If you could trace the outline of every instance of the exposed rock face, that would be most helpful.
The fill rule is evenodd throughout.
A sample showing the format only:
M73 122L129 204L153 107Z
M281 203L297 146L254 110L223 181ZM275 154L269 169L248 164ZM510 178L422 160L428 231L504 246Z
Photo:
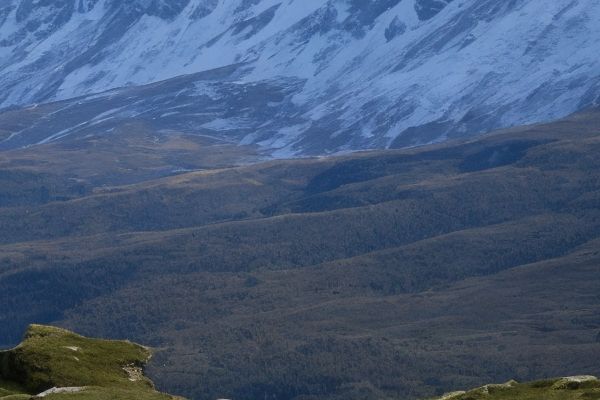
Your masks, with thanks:
M427 20L432 18L438 14L442 10L450 3L454 0L417 0L415 3L415 9L418 15L420 20Z
M407 28L405 24L397 17L395 17L392 21L388 27L385 32L386 40L387 38L388 42L392 40L397 36L402 34L405 33Z

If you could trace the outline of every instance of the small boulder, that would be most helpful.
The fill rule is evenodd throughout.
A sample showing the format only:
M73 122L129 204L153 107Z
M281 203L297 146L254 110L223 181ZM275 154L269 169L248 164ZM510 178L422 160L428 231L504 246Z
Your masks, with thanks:
M33 399L43 398L49 396L49 395L60 394L68 394L77 393L82 391L86 388L80 387L69 387L59 388L55 387L50 389L49 389L33 397Z
M457 391L453 392L447 393L438 399L439 400L451 400L463 395L467 392L464 391Z

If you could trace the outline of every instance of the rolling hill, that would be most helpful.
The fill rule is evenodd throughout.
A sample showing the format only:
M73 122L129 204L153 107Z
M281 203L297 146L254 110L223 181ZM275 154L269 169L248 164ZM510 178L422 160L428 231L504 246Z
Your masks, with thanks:
M219 158L200 144L190 147L159 141L153 147L144 135L132 135L114 147L132 155L117 167L105 161L111 152L111 141L75 146L59 142L1 152L0 226L0 345L16 345L28 323L51 323L89 335L136 340L159 349L146 370L161 390L195 399L272 397L282 399L424 398L463 388L515 379L522 381L577 374L599 374L600 334L600 176L600 112L593 109L553 123L513 128L481 137L410 149L362 152L335 157L272 161L248 165L209 167L196 164L191 172L173 170L179 152L192 161L196 154ZM260 156L224 147L224 160ZM95 160L91 170L76 160ZM48 191L34 192L42 181ZM148 163L137 167L140 153Z

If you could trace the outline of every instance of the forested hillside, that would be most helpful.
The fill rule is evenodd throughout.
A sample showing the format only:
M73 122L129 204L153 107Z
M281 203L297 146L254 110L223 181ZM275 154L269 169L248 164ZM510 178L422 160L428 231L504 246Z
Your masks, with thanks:
M108 142L95 148L52 144L2 153L0 197L0 344L15 345L29 322L53 323L94 336L130 339L159 348L147 371L162 390L196 399L299 399L426 398L449 391L512 379L521 381L578 374L599 374L600 335L600 112L593 110L551 124L517 128L469 141L458 141L415 149L366 152L337 157L267 162L246 166L205 169L156 178L146 172L168 165L178 147L157 144L154 148L135 135L117 147L130 150L129 167L102 162ZM96 174L67 160L94 159ZM204 150L200 145L184 150L190 159ZM142 154L153 163L135 167L136 156ZM42 193L31 192L41 181L48 190Z

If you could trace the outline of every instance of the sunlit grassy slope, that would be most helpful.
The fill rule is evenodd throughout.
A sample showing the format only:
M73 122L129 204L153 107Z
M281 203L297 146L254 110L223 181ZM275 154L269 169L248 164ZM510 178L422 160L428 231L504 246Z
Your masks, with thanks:
M446 394L436 400L552 400L566 400L585 399L589 400L600 399L600 381L596 378L592 376L575 376L571 377L542 380L529 383L519 383L512 381L502 384L496 384L488 385L465 392L458 392Z
M22 343L11 350L0 352L0 400L27 399L53 388L58 388L57 393L49 394L43 397L51 400L67 398L76 400L117 399L140 399L159 400L174 399L173 397L156 391L151 381L143 375L141 368L152 354L147 348L127 341L111 341L87 338L59 328L37 325L32 325L28 330Z

